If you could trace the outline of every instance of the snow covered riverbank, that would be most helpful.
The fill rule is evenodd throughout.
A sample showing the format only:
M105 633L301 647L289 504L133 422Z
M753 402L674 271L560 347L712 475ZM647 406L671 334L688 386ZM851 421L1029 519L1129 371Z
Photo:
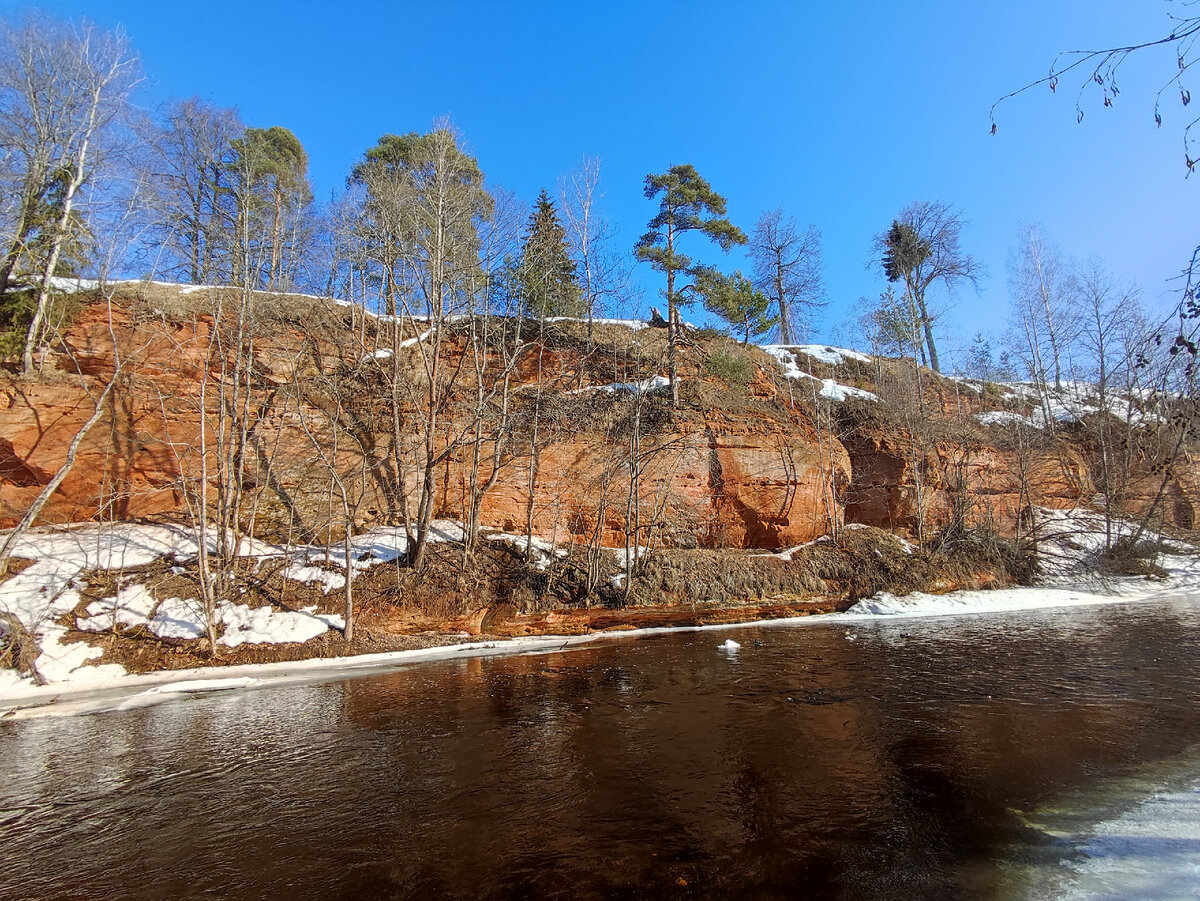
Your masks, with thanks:
M0 669L0 714L21 718L137 707L200 691L237 690L335 677L428 661L497 654L544 653L604 640L641 638L668 631L866 622L883 618L961 616L1044 608L1133 602L1173 594L1200 593L1200 564L1186 545L1170 542L1159 560L1167 575L1164 579L1098 577L1091 563L1103 540L1098 515L1082 511L1042 511L1044 584L1040 586L932 594L917 592L901 597L883 592L859 602L845 612L728 624L642 628L574 635L547 635L491 641L468 640L437 647L357 655L131 674L115 663L93 663L103 656L100 647L65 640L69 631L60 622L81 604L78 581L89 570L126 570L166 557L180 563L196 553L195 543L187 531L171 526L122 525L34 531L25 537L20 555L35 562L0 585L0 611L11 613L38 639L40 654L34 666L47 684L41 686L9 669ZM242 549L245 555L262 560L281 558L285 578L320 584L326 593L378 562L392 560L403 551L403 535L391 529L370 531L354 539L355 553L350 561L326 548L286 549L261 544ZM76 618L76 629L97 631L140 624L159 637L195 639L204 633L195 599L166 598L156 602L138 583L120 588L112 598L92 602ZM291 612L223 601L218 608L222 644L303 642L342 625L340 617L306 608ZM453 523L440 523L439 540L458 540L462 534Z
M202 692L257 689L370 674L419 663L510 654L542 654L577 648L603 641L631 641L672 632L726 631L763 627L817 627L830 624L861 625L886 619L950 617L1052 608L1141 602L1176 593L1165 585L1158 590L1107 595L1059 588L1025 588L956 592L944 595L915 594L900 598L885 593L860 602L846 612L728 624L622 630L571 636L543 636L481 642L477 641L431 648L354 656L123 675L37 687L25 679L0 684L0 715L14 720L135 709Z

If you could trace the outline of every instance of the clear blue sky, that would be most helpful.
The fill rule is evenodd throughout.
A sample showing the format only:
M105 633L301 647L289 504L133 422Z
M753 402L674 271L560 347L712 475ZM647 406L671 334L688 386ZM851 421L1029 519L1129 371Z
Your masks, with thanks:
M824 232L826 279L832 304L817 334L827 339L859 295L877 296L883 280L866 266L872 238L912 199L941 199L960 207L969 221L963 245L988 267L980 292L962 292L946 321L962 342L979 330L996 335L1006 324L1006 260L1021 221L1040 223L1069 254L1101 256L1116 275L1142 284L1148 299L1164 310L1178 290L1166 281L1179 272L1200 237L1196 200L1200 175L1185 181L1182 148L1183 109L1168 101L1163 128L1152 125L1153 93L1175 64L1170 52L1127 62L1119 103L1111 111L1089 96L1083 125L1075 124L1072 91L1037 90L1001 106L998 136L989 136L988 108L997 97L1043 74L1057 50L1160 37L1169 5L1161 0L1009 0L1005 2L711 3L437 2L153 2L131 0L44 0L41 9L60 17L88 16L102 26L123 25L145 61L144 104L192 94L239 109L247 124L289 126L306 146L318 195L340 187L350 166L382 133L427 130L437 117L450 115L491 181L531 199L590 154L602 159L604 210L621 231L617 241L630 248L654 210L640 192L644 175L690 161L729 200L730 217L748 231L761 211L779 206ZM658 281L648 269L639 274L652 302ZM27 4L0 0L4 15L19 13Z

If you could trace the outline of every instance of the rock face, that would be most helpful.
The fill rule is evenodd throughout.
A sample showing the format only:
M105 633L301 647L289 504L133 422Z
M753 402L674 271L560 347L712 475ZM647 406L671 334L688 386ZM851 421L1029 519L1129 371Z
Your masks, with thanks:
M1004 530L1016 522L1021 511L1031 505L1053 508L1073 508L1090 502L1096 493L1085 461L1078 449L1062 441L1051 448L1019 452L981 443L937 441L917 450L907 436L876 432L844 437L854 475L845 497L846 520L917 536L919 513L923 511L926 528L937 528L960 516L967 526L990 525Z
M743 419L720 412L682 412L668 429L649 425L640 440L636 482L631 478L627 435L586 428L559 432L539 447L535 462L528 453L506 455L494 485L482 497L481 524L521 533L531 518L534 534L553 539L624 544L626 518L632 512L641 540L676 546L778 547L814 539L828 531L830 516L841 516L838 495L849 481L849 459L839 444L821 451L812 426L802 412L780 410L774 418ZM211 321L202 316L184 323L140 316L134 308L114 309L112 334L128 361L103 419L84 440L75 467L43 511L42 521L64 523L98 518L121 519L185 513L198 497L202 461L207 459L210 476L224 463L213 449L219 442L217 367L210 349ZM85 310L64 338L61 352L47 355L41 380L3 379L0 395L0 526L12 526L64 461L68 444L94 409L92 401L115 368L107 308L96 303ZM258 527L281 532L297 518L309 534L320 534L328 526L331 495L330 473L320 463L305 429L320 434L328 421L324 413L286 395L295 373L295 349L303 337L283 331L255 350L256 376L248 405L257 424L251 446L259 459L241 461ZM339 450L339 470L357 486L357 525L397 517L400 476L377 458L386 436L376 436L374 456ZM446 460L437 477L437 515L466 517L471 459L462 451ZM547 353L543 364L566 371L569 355ZM410 497L416 496L416 475L410 471L402 476ZM489 460L483 460L480 479L490 476Z
M779 423L738 423L712 415L680 419L681 428L653 436L653 449L632 489L628 463L613 457L602 435L583 433L551 444L540 451L534 482L533 533L557 541L586 542L594 538L598 518L603 545L622 546L625 540L625 521L633 490L640 503L639 527L643 538L676 547L738 547L777 548L812 540L829 531L829 516L841 515L836 493L849 481L849 460L839 445L831 465L822 466L815 439L800 420L790 430ZM511 532L524 532L529 516L529 462L525 460L506 470L483 500L481 522ZM443 511L459 518L466 505L467 468L452 464L443 498Z
M1096 500L1083 443L1065 436L1035 450L1009 447L985 430L958 439L942 436L918 442L879 416L864 425L796 399L764 354L748 384L732 385L705 373L701 351L684 357L681 367L692 393L677 412L662 395L640 397L646 421L634 430L616 414L632 408L633 395L601 391L578 346L558 339L517 367L518 395L543 376L556 402L576 409L529 448L527 422L515 428L499 454L482 453L476 482L489 482L494 458L500 467L478 507L481 525L563 541L622 546L628 523L638 542L680 547L779 548L812 541L838 522L862 523L913 536L957 520L1009 529L1030 504L1068 508ZM243 519L252 517L258 533L275 537L333 537L344 521L329 460L350 493L355 527L402 519L403 504L415 505L419 454L398 466L388 448L397 441L421 449L415 415L399 424L379 414L381 384L361 377L366 368L392 366L388 355L363 355L365 324L335 309L318 322L280 319L250 349L254 363L238 394L221 396L221 355L210 315L163 315L143 298L128 297L112 309L94 302L79 315L35 380L0 375L0 527L12 526L62 464L67 448L115 367L114 340L125 364L102 419L83 442L77 464L42 513L44 523L195 514L206 466L212 505L219 471L240 473ZM436 515L467 519L472 489L470 444L447 452L436 468ZM1192 528L1200 474L1189 458L1170 482L1161 506L1169 520ZM239 411L250 436L243 459L220 455L221 409ZM354 372L359 396L347 410L332 414L314 384ZM436 440L463 430L470 396L450 398ZM1146 508L1157 490L1157 475L1130 486L1129 506ZM454 364L470 365L465 343L449 349ZM336 414L344 427L335 454L330 423ZM865 366L854 380L877 390ZM225 385L236 379L226 363Z

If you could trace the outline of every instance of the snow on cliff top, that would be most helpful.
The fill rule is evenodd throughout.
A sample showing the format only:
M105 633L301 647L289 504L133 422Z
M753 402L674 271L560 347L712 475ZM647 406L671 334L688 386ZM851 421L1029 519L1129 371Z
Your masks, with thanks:
M146 286L150 285L163 288L174 288L182 295L221 290L232 286L181 283L144 279L122 279L103 282L93 279L62 277L55 276L50 279L50 288L61 293L74 293L99 290L104 283L111 287ZM276 291L257 289L253 293L284 297L296 297L333 303L339 306L353 306L382 321L390 321L397 317L402 320L427 321L428 315L415 313L394 317L375 313L359 304L332 296L315 295L294 291ZM609 325L626 327L634 331L649 328L650 322L644 319L635 319L592 317L591 324L600 326ZM588 323L585 317L554 316L545 318L548 323L570 322L575 323ZM425 338L428 334L402 342L401 346L409 346ZM450 315L445 318L451 321L462 319L464 315Z
M818 378L801 369L796 358L797 353L805 354L829 365L837 365L848 359L869 362L871 358L856 351L819 345L764 345L760 347L777 361L786 377L793 380L810 380L820 385L813 390L822 397L837 402L842 402L852 397L864 400L875 401L880 400L875 394L860 388L841 384L834 379L824 379Z
M780 360L780 351L801 353L823 363L831 365L840 365L849 359L857 362L870 363L872 359L870 356L854 350L827 345L816 344L784 345L775 344L760 346L765 351Z

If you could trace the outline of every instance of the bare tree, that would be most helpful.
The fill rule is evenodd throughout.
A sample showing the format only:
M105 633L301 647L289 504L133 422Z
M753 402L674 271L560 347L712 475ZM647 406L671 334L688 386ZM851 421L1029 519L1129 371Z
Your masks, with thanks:
M1142 397L1135 383L1138 372L1135 356L1144 344L1138 326L1144 324L1136 288L1118 284L1096 259L1082 265L1078 276L1075 301L1080 312L1079 344L1082 364L1095 387L1097 413L1088 424L1096 450L1096 483L1105 500L1106 548L1111 548L1113 540L1113 522L1123 511L1133 466Z
M217 108L196 97L170 103L158 122L147 123L143 130L151 175L149 203L154 221L149 236L154 246L153 269L185 279L196 285L215 282L231 277L233 247L229 245L232 191L233 142L244 130L234 110Z
M1032 225L1022 228L1018 249L1009 261L1009 283L1013 304L1013 313L1023 340L1022 350L1032 379L1042 384L1052 383L1056 389L1061 389L1064 370L1072 344L1081 325L1075 304L1077 298L1072 276L1057 246L1049 241L1040 227Z
M33 370L33 353L41 340L59 260L77 217L75 210L80 189L95 177L100 143L125 108L138 76L138 62L120 31L101 32L89 23L74 29L33 18L19 29L4 25L4 40L0 48L0 142L10 148L1 178L16 189L19 199L14 223L5 228L6 244L0 267L0 297L6 292L19 265L27 265L36 286L36 302L23 347L22 362L26 374Z
M607 310L611 316L628 292L632 278L631 260L628 254L616 251L611 244L617 233L616 227L600 213L600 203L604 196L600 189L600 159L585 156L578 168L562 179L560 186L561 208L576 261L582 300L586 308L588 320L588 342L593 338L592 320L596 314Z
M466 438L470 459L467 474L463 567L465 572L477 544L484 498L497 483L504 470L516 458L516 437L514 433L513 385L518 365L529 346L522 336L524 321L513 308L503 307L495 315L486 307L469 316L465 336L473 379L470 409L470 431Z
M766 294L778 309L779 340L784 344L795 343L798 335L810 328L815 313L826 305L822 275L822 233L812 224L801 234L794 216L785 216L782 208L765 212L759 217L750 240L750 255L753 263L755 287Z
M336 493L341 515L340 529L344 561L343 610L343 636L347 643L353 643L355 620L353 582L354 574L353 541L355 517L362 494L362 472L370 455L370 436L364 434L350 407L354 389L359 381L357 372L338 359L333 366L325 366L319 348L313 347L308 356L319 361L316 372L309 370L302 375L299 366L293 369L293 393L306 403L297 403L297 418L317 460L328 476L332 493ZM326 546L333 546L334 518L330 517ZM326 428L320 429L308 409L318 410ZM347 448L351 457L357 458L359 473L354 472L354 460L346 461Z
M945 203L937 201L916 201L904 208L888 230L877 235L874 243L876 258L889 282L901 282L905 290L905 299L915 307L928 356L929 364L934 371L941 371L932 327L938 316L928 297L929 289L937 282L951 295L963 281L976 286L982 267L960 248L960 236L965 220L960 212Z

